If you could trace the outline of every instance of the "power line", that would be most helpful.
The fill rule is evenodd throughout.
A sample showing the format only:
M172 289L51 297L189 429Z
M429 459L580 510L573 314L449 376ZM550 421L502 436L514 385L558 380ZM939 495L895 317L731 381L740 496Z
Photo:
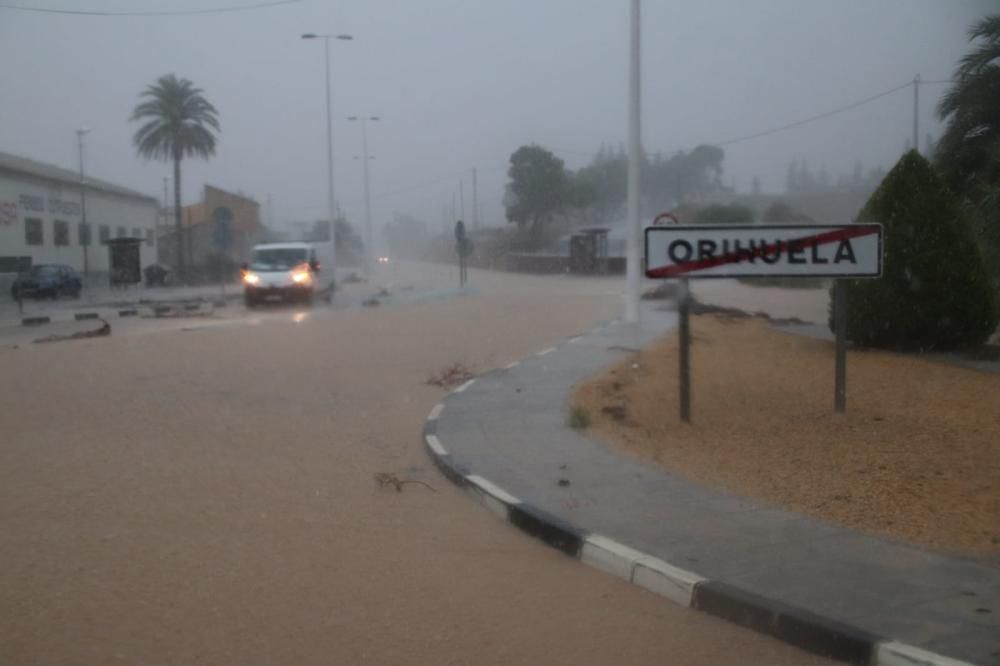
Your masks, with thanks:
M139 12L130 11L120 12L85 10L78 10L32 7L20 5L0 4L0 9L9 9L29 12L59 14L91 16L138 17L149 17L180 16L206 14L225 13L252 10L298 3L302 0L273 0L271 1L248 5L231 6L196 10L161 11Z
M857 108L904 89L912 86L912 81L903 84L859 101L845 106L778 127L723 141L710 144L719 147L730 145L778 133L833 116Z

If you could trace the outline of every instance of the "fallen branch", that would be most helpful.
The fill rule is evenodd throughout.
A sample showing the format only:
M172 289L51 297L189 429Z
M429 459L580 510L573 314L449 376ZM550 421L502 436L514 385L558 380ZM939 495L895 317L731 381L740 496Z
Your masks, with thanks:
M437 490L425 482L420 480L412 479L404 479L393 473L380 472L375 474L374 477L380 488L388 486L394 487L398 493L403 491L403 485L408 483L419 484L424 486L436 494Z

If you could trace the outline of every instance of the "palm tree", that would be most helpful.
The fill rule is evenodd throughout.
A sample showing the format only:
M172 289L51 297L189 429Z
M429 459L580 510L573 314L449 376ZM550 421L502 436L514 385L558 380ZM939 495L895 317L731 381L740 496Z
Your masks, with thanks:
M963 57L955 73L955 83L939 103L938 114L948 124L938 145L936 156L939 167L954 189L972 202L977 203L1000 184L1000 13L981 19L969 31L970 41L980 40L975 48Z
M184 157L200 157L206 159L215 154L216 140L215 134L221 131L215 107L204 98L202 89L195 87L188 79L179 79L172 73L159 78L140 95L141 102L134 108L130 120L144 122L134 135L133 142L139 154L146 159L173 160L174 176L174 208L177 250L177 265L178 277L183 280L184 274L181 198L181 162Z

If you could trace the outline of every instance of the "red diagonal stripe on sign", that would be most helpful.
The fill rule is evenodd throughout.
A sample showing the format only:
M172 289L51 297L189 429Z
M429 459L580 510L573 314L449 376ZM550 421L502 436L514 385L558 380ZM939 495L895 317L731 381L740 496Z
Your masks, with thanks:
M722 265L736 263L776 253L783 247L793 246L804 249L878 233L878 226L858 226L844 228L800 238L780 241L767 245L728 253L710 258L685 262L647 271L647 278L667 278Z

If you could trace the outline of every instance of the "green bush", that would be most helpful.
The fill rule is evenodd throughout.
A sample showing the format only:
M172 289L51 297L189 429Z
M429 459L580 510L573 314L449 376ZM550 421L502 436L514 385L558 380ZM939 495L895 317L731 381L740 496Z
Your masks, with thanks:
M996 297L969 224L961 214L958 203L926 159L915 151L909 151L894 167L858 215L858 222L881 222L884 227L884 253L883 274L880 279L848 280L847 337L856 343L875 347L912 350L951 349L982 343L996 328L998 317Z

